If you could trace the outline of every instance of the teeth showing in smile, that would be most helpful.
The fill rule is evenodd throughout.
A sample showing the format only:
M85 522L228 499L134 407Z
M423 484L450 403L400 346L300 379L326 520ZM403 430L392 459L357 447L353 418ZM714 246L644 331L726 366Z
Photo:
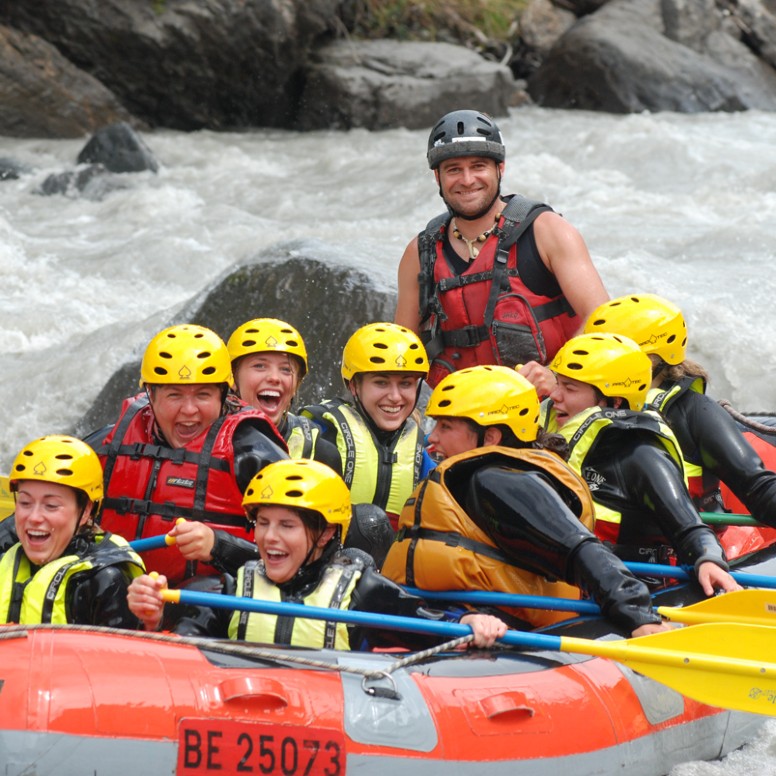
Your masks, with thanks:
M398 414L402 411L400 407L391 407L381 406L380 409L384 412L388 414Z
M258 401L270 407L276 407L281 402L281 393L278 391L270 390L266 390L257 394Z

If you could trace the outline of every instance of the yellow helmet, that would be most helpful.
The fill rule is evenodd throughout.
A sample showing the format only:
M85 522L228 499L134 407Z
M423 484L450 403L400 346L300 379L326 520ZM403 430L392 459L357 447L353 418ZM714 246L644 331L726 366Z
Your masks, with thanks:
M539 424L539 400L534 386L526 379L511 368L503 366L477 366L450 373L433 389L425 413L431 417L450 417L467 418L482 426L507 425L519 440L529 442L536 440Z
M342 536L346 536L351 519L351 503L350 492L344 481L334 470L322 463L309 459L291 459L273 462L262 469L253 477L245 491L242 503L244 508L263 505L274 505L315 511L321 515L327 523L342 526Z
M245 355L264 352L283 352L298 357L302 363L300 379L306 374L308 367L307 351L303 340L298 330L286 322L272 318L259 318L247 322L238 327L231 335L227 344L228 351L232 362Z
M141 384L172 384L231 383L231 362L226 345L216 333L207 328L191 324L183 324L170 327L155 335L145 350L141 366Z
M358 329L348 340L343 351L341 370L343 378L348 382L356 373L373 372L402 372L419 373L425 377L430 369L425 349L418 336L411 330L394 323L382 322L365 325Z
M74 437L63 435L48 435L30 442L18 454L12 466L9 478L11 492L17 492L19 480L35 480L65 485L84 492L90 500L98 504L103 499L103 470L98 456L90 446L81 440Z
M687 344L687 327L681 310L668 300L652 294L636 294L624 296L605 302L592 313L585 324L585 333L605 332L624 335L635 341L645 353L658 355L665 362L672 365L679 364L685 360Z
M606 397L623 397L631 410L640 410L644 405L651 381L651 361L634 341L624 336L607 333L597 334L582 334L566 342L556 355L549 368L556 373L594 386Z

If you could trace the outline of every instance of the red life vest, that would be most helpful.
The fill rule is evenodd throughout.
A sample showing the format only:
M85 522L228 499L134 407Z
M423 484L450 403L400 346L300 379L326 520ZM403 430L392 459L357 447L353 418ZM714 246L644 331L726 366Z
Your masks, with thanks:
M118 422L106 437L99 451L105 474L106 490L101 525L103 529L122 536L128 541L168 533L178 517L205 522L215 529L223 529L241 538L251 540L242 504L242 494L235 479L233 439L235 431L241 423L258 419L266 426L265 435L285 449L284 442L264 413L253 409L243 409L220 417L204 432L184 448L172 448L155 443L153 414L145 393L125 400ZM218 575L218 571L210 565L199 562L187 562L176 548L172 547L141 553L147 568L164 574L172 586L194 575Z
M462 275L455 275L444 256L443 243L450 218L435 219L419 237L422 337L432 363L427 383L434 387L446 374L480 364L501 364L512 367L532 359L547 365L562 345L576 333L579 323L571 306L563 295L549 297L532 292L522 281L518 268L517 240L538 215L551 208L514 196L507 205L497 227L483 244L480 252Z

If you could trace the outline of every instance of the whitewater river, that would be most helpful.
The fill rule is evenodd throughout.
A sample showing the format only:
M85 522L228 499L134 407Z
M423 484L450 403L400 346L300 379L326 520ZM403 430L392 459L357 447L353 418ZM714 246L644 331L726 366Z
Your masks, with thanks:
M408 240L441 207L433 179L424 162L426 131L347 132L149 133L143 137L161 164L160 173L121 176L122 187L100 200L35 194L45 176L71 168L86 139L61 141L0 138L0 155L28 164L32 173L0 184L0 472L7 472L18 447L39 434L71 430L114 371L130 358L190 300L231 268L259 256L277 244L289 244L305 255L364 268L387 287L393 286L397 262ZM660 293L682 306L690 326L690 355L711 369L711 392L745 411L776 411L776 285L769 269L776 247L776 114L757 113L686 116L673 114L616 116L529 108L517 110L500 122L508 150L504 190L546 200L581 230L611 295L635 291ZM676 769L671 776L756 776L776 773L776 723L770 723L762 739L718 764L692 763ZM302 332L312 350L321 333ZM289 308L304 302L290 295Z

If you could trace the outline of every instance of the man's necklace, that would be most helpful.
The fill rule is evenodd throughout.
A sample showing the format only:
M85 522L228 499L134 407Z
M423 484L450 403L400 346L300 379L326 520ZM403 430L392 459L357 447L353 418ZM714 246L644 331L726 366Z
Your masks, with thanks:
M481 246L493 232L501 217L502 213L500 212L495 215L494 225L482 233L472 240L467 239L459 230L455 218L451 219L451 226L454 237L464 242L467 247L469 255L469 261L474 260L479 254Z

